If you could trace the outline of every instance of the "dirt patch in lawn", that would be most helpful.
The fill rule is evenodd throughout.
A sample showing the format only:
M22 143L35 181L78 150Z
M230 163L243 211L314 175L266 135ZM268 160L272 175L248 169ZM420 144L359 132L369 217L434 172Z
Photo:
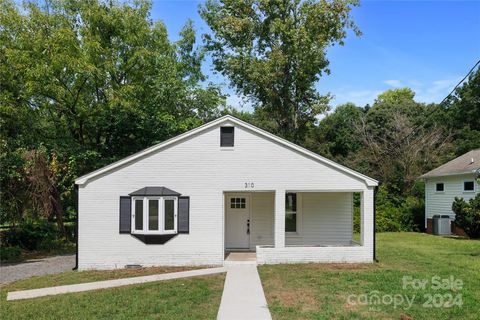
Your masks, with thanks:
M307 263L306 268L312 270L332 271L345 270L351 271L360 270L364 270L377 269L379 266L375 264L363 263L359 264L351 263L342 263L320 264L315 264L311 263L313 264L308 264Z
M282 306L287 307L293 307L300 310L302 312L307 312L315 310L318 308L319 303L314 294L313 291L307 288L300 288L302 289L290 290L280 290L272 293L270 296L272 301L278 301Z

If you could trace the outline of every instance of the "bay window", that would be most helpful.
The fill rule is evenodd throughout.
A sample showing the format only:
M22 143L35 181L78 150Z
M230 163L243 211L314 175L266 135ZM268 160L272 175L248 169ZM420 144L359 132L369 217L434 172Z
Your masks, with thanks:
M132 206L132 233L139 234L172 234L177 233L177 197L171 197L167 196L163 197L156 197L151 196L147 197L133 197Z

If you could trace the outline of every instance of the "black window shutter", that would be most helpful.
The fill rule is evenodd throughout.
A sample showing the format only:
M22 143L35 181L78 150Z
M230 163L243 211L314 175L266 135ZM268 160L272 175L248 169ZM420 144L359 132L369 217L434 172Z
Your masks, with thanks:
M178 233L189 233L189 212L190 206L189 201L189 197L179 197L178 200L178 223L177 227L178 229Z
M220 146L223 147L233 147L234 145L234 127L221 127L221 133Z
M123 196L121 196L120 199L119 221L119 232L122 233L131 233L131 197Z

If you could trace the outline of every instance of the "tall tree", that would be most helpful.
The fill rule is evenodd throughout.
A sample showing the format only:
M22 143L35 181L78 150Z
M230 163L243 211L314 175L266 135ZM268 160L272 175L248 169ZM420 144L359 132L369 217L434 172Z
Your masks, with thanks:
M204 59L203 49L196 43L195 31L192 22L186 23L177 42L170 41L164 24L150 20L151 3L143 0L127 1L114 1L92 0L84 1L66 0L26 1L21 8L14 0L2 0L0 4L0 124L2 201L7 195L9 200L1 203L0 213L5 217L7 211L13 217L21 215L27 202L19 198L20 192L33 183L25 176L25 154L37 154L34 150L45 147L45 157L54 157L62 166L75 171L65 175L70 180L56 179L44 179L40 181L55 183L50 190L60 193L59 198L66 202L72 199L73 177L94 169L196 126L218 115L226 103L217 86L206 83L206 78L201 71L201 64Z
M347 157L351 154L357 152L362 146L362 141L358 134L353 130L365 110L352 103L347 103L336 107L334 111L321 120L318 126L314 127L311 131L306 142L307 147L316 151L321 154L341 162L345 162Z
M480 68L477 68L463 85L456 89L454 93L448 101L443 105L446 112L443 119L446 126L452 129L454 133L455 143L455 152L457 156L476 148L480 148Z
M231 0L209 0L200 9L200 14L212 30L212 34L204 34L207 49L211 52L216 70L226 76L239 93L251 99L258 111L275 121L275 129L277 133L294 142L301 143L309 127L315 122L318 115L327 110L329 97L320 95L316 90L315 85L323 73L329 73L326 49L336 44L342 44L348 29L352 29L356 34L360 33L351 18L350 13L351 7L358 4L356 0L305 0L249 0L245 1Z
M428 120L430 114L438 109L438 105L428 105L416 102L414 98L414 92L409 88L389 90L379 95L372 107L362 115L356 129L363 142L364 147L351 162L357 165L362 162L367 162L368 173L382 181L393 195L405 195L413 185L414 181L423 173L438 165L449 146L450 136L441 125Z

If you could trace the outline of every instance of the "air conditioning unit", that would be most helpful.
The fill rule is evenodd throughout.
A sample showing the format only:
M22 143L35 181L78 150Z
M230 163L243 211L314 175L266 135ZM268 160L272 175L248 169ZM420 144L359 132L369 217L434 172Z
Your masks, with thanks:
M451 233L451 220L449 215L434 215L433 218L432 231L434 235L450 235Z

